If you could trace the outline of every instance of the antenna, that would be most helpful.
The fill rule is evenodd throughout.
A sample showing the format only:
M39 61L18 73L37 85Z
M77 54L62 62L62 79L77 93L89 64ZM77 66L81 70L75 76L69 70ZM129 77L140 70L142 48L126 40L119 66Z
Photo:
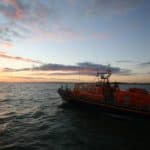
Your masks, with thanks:
M101 78L102 83L107 83L105 82L109 83L109 79L112 73L110 67L110 63L107 68L106 67L105 71L99 71L97 72L98 82L100 81Z

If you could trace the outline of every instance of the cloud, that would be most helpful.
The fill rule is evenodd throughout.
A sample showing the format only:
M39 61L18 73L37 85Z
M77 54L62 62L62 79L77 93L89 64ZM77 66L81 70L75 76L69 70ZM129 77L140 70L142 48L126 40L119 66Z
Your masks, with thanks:
M24 31L26 30L20 29L18 28L20 28L17 24L13 23L6 23L4 24L0 24L0 41L2 42L11 43L9 42L13 43L14 40L19 39L24 39L26 35L28 32Z
M125 12L127 12L131 10L136 8L142 1L143 3L143 0L112 0L114 1L110 0L90 0L88 10L88 14L93 15L108 15L121 14Z
M119 14L123 12L127 12L131 10L132 9L136 8L142 1L143 3L143 0L87 0L89 1L85 0L67 0L70 5L72 6L79 5L83 12L86 13L87 13L91 15L101 15L106 14L104 15L108 14L106 15L115 14Z
M40 70L41 71L62 71L60 70L65 71L76 71L80 68L77 66L66 65L58 64L54 64L48 63L50 64L46 64L39 66L41 67L35 67L31 69L38 71Z
M35 82L33 81L38 82L43 82L49 80L57 80L54 78L50 78L42 77L38 77L24 76L6 76L4 77L8 79L7 83L8 81L11 82Z
M94 76L96 75L98 71L103 73L104 71L108 70L108 69L112 71L113 74L126 75L131 75L133 74L131 70L121 68L117 67L110 66L106 65L93 63L89 62L79 62L81 63L77 63L77 65L68 65L58 64L54 64L48 63L50 64L44 64L38 67L28 68L16 69L8 68L4 68L3 71L6 72L11 72L28 71L40 71L48 73L46 72L49 71L53 71L56 73L49 73L49 75L76 75L78 74L83 75Z
M47 1L39 0L1 0L0 3L0 13L4 18L1 19L5 22L0 23L0 39L4 41L13 41L15 37L16 38L20 39L25 38L24 34L29 36L23 28L25 27L23 26L28 26L28 29L30 33L31 33L34 28L35 24L36 25L43 27L44 24L48 24L48 18L56 18L54 17L53 16L54 13L53 8L55 7L54 4L55 2L52 0L45 0Z
M4 68L0 71L5 72L14 72L16 70L12 68Z
M7 53L0 51L0 58L8 59L18 61L20 61L32 63L36 63L41 64L42 62L30 59L21 57L8 55ZM11 72L13 70L12 68ZM7 69L8 69L8 68L7 67ZM10 71L10 70L9 69L9 71Z
M0 70L3 72L14 72L27 71L32 71L32 68L26 68L20 69L8 68L4 68Z
M30 33L34 32L35 27L39 28L39 27L43 30L47 29L46 30L52 38L56 37L56 39L61 35L55 32L57 29L54 28L57 26L63 26L68 27L68 21L65 21L66 17L73 20L77 19L77 17L88 17L88 15L93 16L97 15L100 16L104 16L116 14L120 14L123 10L123 12L127 12L135 8L139 5L142 0L87 0L64 0L60 2L59 0L5 0L1 0L0 3L0 12L3 16L5 21L5 28L0 26L0 30L4 30L3 31L3 33L0 31L0 39L3 39L5 41L13 41L14 37L21 38L25 38L26 32L17 25L18 24L23 27L24 25L27 26ZM69 31L62 31L61 34L62 34L66 37L71 38L78 37L82 38L82 35L81 35L75 31L67 30ZM93 34L93 37L97 38L104 39L108 38L108 35L105 33L101 33L97 34ZM22 31L18 31L16 29L14 32L14 28L19 28L22 30ZM68 6L66 2L66 1L68 1ZM8 24L7 26L6 28L6 24ZM22 36L22 32L23 31L23 34ZM28 33L27 36L29 36Z
M130 63L134 61L129 60L119 60L115 62L120 63Z
M78 63L79 68L83 69L82 68L84 69L85 68L96 71L104 71L108 69L109 69L114 73L116 73L120 71L120 68L118 67L112 67L108 65L99 64L88 62L80 62L82 63Z
M46 2L42 2L42 0L31 0L33 1L27 0L1 0L0 5L0 10L3 15L8 17L9 19L20 20L28 20L32 19L33 20L37 18L37 16L41 17L45 17L49 12L48 10L50 9L51 11L52 7L51 8L50 4L53 4L52 0L47 0Z
M70 76L79 74L79 72L75 71L70 72L66 71L68 72L63 72L57 71L59 72L51 73L43 72L37 73L39 72L33 73L29 74L31 75L42 76ZM83 74L82 73L82 75L83 75Z
M5 15L11 18L15 19L19 19L23 18L25 13L24 11L25 9L23 8L25 8L23 4L21 3L24 1L16 0L1 0L1 5L0 9L1 7L1 12Z
M42 22L42 27L45 22L49 22L46 20L54 18L53 19L53 20L58 16L60 15L56 14L59 12L59 8L56 6L57 0L53 1L54 0L31 0L1 0L0 3L0 12L6 17L10 20L13 21L18 21L24 23L31 23L31 24L35 22L35 24L39 24L39 26Z
M23 3L22 2L24 1L16 0L1 0L0 3L0 18L3 14L2 21L0 24L0 40L6 42L12 42L19 39L23 39L27 36L25 35L29 32L27 32L23 29L22 25L25 22L21 21L25 15L25 7Z
M144 62L139 64L139 66L146 67L150 67L150 61L146 62Z
M118 75L125 76L136 75L138 73L135 73L128 69L122 69L118 74L117 72Z
M7 49L14 48L14 44L11 42L6 41L4 42L0 42L0 48L5 49Z

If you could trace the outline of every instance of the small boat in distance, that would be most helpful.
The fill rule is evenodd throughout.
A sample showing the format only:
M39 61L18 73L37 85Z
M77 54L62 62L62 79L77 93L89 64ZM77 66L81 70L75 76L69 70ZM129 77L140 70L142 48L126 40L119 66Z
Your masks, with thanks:
M116 112L122 113L135 114L141 116L145 116L150 117L150 94L147 90L140 88L130 88L127 90L122 90L120 89L118 84L116 82L112 85L109 81L109 79L111 75L111 71L107 69L107 71L97 73L98 81L99 82L93 83L75 83L74 87L72 90L67 87L63 88L63 86L57 90L62 99L68 102L73 103L77 103L86 105L97 106L101 109Z

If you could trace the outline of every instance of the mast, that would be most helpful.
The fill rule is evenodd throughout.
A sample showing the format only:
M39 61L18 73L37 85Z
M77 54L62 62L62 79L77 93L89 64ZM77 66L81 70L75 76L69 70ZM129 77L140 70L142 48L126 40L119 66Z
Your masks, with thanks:
M109 69L105 71L101 71L97 72L98 82L99 84L100 82L100 80L102 84L109 83L109 79L111 75L111 70Z

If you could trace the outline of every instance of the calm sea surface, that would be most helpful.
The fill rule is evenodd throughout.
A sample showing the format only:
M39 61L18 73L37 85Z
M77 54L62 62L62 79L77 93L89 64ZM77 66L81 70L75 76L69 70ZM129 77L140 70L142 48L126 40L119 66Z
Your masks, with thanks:
M30 84L32 83L0 83L0 150L49 150L47 149L56 150L141 150L150 149L150 120L146 120L127 116L120 116L115 114L105 113L100 111L96 112L92 110L87 110L84 108L76 108L66 107L64 103L61 99L59 95L57 94L57 90L60 86L60 84L39 83ZM150 85L135 85L139 87L144 87L150 90ZM127 85L122 85L122 88L127 88Z

